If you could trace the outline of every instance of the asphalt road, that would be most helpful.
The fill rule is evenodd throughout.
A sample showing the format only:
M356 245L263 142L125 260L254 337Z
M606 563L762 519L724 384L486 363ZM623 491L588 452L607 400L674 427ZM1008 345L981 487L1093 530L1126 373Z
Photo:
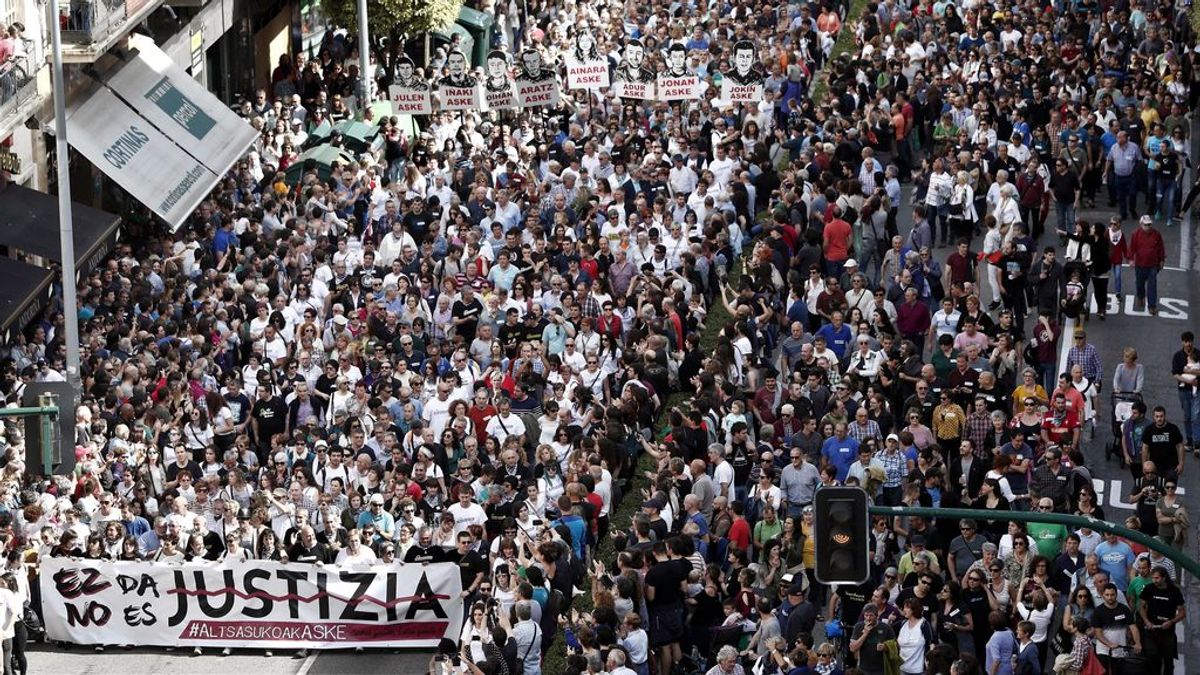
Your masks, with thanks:
M1163 234L1167 252L1167 266L1158 277L1160 304L1159 316L1153 317L1144 311L1134 311L1134 276L1132 268L1125 266L1121 296L1114 294L1115 282L1110 278L1107 319L1103 322L1095 318L1096 298L1092 300L1092 318L1086 323L1087 338L1100 352L1105 375L1094 437L1084 436L1083 448L1088 467L1092 471L1098 499L1111 522L1121 523L1135 508L1125 500L1132 486L1132 476L1115 461L1105 459L1105 449L1112 440L1112 409L1109 398L1112 375L1127 345L1135 348L1146 371L1143 395L1148 408L1163 404L1170 420L1182 426L1181 411L1170 369L1172 355L1180 349L1179 336L1185 330L1197 331L1196 309L1200 300L1200 272L1195 254L1200 233L1189 215L1183 223L1168 227L1160 223L1156 225ZM1189 674L1187 664L1200 664L1200 580L1185 576L1183 588L1189 600L1189 621L1179 627L1182 657L1176 664L1176 674ZM1200 513L1200 461L1188 455L1180 484L1180 495L1191 513ZM1082 209L1080 215L1087 220L1104 222L1117 213L1102 202L1100 208ZM911 228L911 209L903 207L898 215L901 234ZM1057 244L1051 213L1047 226L1050 230L1040 242L1041 246ZM1191 557L1196 558L1197 543L1195 532L1189 541ZM1064 340L1059 364L1065 364L1069 340ZM950 249L938 248L933 254L943 261ZM1125 223L1126 236L1132 234L1135 223ZM1026 335L1035 320L1035 315L1026 321ZM973 240L973 251L981 247L981 238ZM990 298L990 291L981 289L984 298ZM1063 335L1069 335L1074 326L1068 326Z
M236 651L228 657L221 657L218 650L208 648L203 656L195 657L190 650L179 649L171 653L162 648L108 649L102 653L80 648L65 650L58 646L31 645L28 653L29 673L69 673L73 675L106 675L114 673L188 673L192 675L227 675L231 673L262 675L391 675L397 673L423 674L427 672L431 652L417 651L366 651L360 654L347 650L313 652L305 659L294 658L295 651L278 650L270 659L260 650Z

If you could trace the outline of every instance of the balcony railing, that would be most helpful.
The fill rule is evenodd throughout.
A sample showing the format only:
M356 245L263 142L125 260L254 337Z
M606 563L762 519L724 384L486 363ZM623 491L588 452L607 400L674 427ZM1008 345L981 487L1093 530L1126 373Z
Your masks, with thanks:
M29 114L29 106L36 103L39 95L38 91L35 64L29 57L20 57L0 66L0 130L11 129L14 124L22 123L25 119L9 119L11 118ZM8 135L0 132L0 136Z
M126 0L72 0L60 18L63 42L73 44L89 44L102 41L123 29L128 13Z

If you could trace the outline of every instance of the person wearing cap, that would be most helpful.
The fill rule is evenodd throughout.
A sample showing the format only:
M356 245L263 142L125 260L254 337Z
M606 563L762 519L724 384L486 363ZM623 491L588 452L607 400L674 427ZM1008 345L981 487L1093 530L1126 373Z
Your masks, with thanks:
M898 564L898 569L902 587L909 588L915 584L910 583L910 575L927 572L935 574L940 574L940 566L934 553L927 549L927 539L924 534L916 533L909 536L908 540L909 550L900 557ZM920 566L924 566L920 571L916 568Z
M788 644L795 644L800 635L811 636L819 613L818 609L808 596L808 585L805 576L801 574L797 574L787 590L787 602L789 608L786 614L786 623L783 627L783 635Z
M1162 234L1154 227L1153 220L1149 215L1143 215L1139 221L1139 226L1129 238L1128 255L1135 270L1135 311L1148 310L1151 315L1157 315L1158 307L1157 274L1163 269L1166 259L1165 243Z

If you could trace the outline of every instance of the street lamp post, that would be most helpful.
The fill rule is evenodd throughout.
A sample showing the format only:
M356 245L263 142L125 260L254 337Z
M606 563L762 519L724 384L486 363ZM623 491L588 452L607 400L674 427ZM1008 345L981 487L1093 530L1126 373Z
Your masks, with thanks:
M80 343L76 294L76 274L69 165L69 155L65 99L65 83L62 53L59 0L50 0L48 21L52 43L53 93L55 116L60 244L61 249L62 289L67 366L66 379L78 393L80 385Z
M362 110L365 112L372 102L372 80L369 70L369 40L368 19L367 0L358 0L359 40L360 73L362 93Z

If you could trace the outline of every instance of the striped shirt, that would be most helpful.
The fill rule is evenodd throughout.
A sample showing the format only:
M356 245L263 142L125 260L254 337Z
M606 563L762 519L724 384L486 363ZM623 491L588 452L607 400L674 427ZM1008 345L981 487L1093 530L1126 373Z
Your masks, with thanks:
M1119 142L1113 145L1108 154L1108 158L1111 162L1115 175L1124 177L1132 174L1141 157L1141 152L1138 146L1128 141L1123 149Z

